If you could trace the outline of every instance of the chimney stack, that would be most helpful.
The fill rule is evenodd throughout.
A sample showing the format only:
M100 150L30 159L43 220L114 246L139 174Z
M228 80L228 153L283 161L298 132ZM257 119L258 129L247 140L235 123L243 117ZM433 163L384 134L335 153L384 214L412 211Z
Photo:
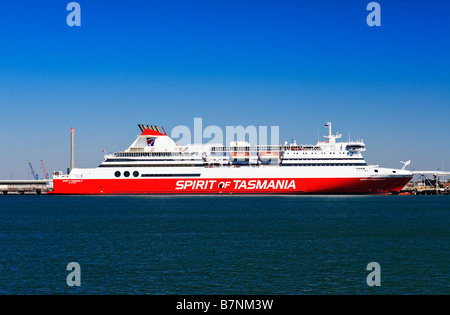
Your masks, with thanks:
M71 128L71 156L70 167L70 171L72 171L73 170L75 166L74 151L74 135L75 131L74 128Z

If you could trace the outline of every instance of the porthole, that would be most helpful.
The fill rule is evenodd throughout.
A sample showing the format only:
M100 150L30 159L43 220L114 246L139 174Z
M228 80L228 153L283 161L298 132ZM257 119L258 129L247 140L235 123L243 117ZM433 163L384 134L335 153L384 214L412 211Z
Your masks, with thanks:
M117 171L116 170L115 175L116 177L120 177L121 176L121 172Z
M130 172L126 171L125 170L124 175L125 177L129 177L130 176Z
M138 177L139 176L139 172L135 171L134 170L133 175L134 177Z

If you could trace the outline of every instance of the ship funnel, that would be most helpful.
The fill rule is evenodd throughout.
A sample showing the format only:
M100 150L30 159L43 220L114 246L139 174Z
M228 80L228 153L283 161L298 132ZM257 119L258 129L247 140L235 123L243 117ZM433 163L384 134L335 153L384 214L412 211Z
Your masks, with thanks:
M138 124L139 128L140 128L141 132L143 132L148 129L149 130L156 131L154 132L159 132L159 133L167 135L167 134L163 127L156 126L154 125L148 125Z
M71 154L70 167L70 171L74 169L75 165L74 150L74 135L75 131L74 128L71 128Z

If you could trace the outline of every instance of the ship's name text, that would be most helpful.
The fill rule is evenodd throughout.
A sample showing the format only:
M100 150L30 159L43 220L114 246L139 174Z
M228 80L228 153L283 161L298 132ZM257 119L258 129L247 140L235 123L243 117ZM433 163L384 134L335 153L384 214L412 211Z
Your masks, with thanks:
M213 180L180 180L176 182L176 190L213 190L217 189L232 190L296 190L295 180L227 180L223 181Z

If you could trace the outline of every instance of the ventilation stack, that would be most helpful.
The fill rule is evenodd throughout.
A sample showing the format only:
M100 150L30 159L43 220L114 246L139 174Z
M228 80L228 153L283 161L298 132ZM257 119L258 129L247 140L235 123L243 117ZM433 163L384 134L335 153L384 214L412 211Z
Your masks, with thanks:
M74 128L71 128L71 154L70 167L70 171L72 171L73 170L75 166L74 149L74 135L75 131Z

